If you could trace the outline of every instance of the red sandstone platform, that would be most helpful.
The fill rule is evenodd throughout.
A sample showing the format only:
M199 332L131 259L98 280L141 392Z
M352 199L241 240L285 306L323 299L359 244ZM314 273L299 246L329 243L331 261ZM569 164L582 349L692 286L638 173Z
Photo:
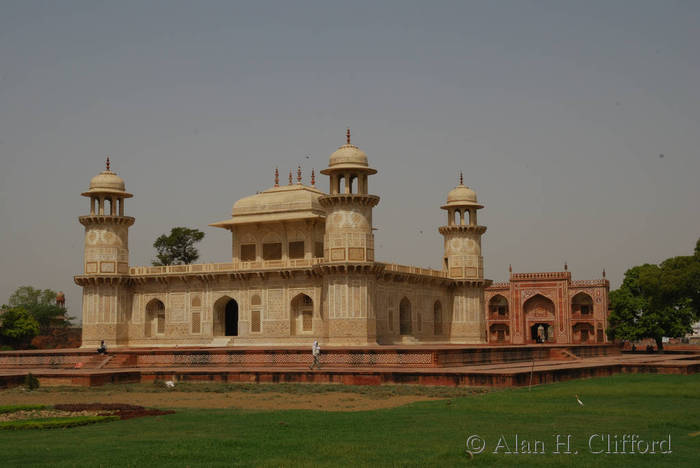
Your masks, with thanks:
M436 346L421 345L417 346L325 347L321 358L322 369L311 371L308 366L313 361L309 349L292 347L170 348L125 349L111 351L105 356L89 350L47 350L0 352L0 387L20 385L28 371L37 376L43 385L80 385L87 386L115 383L150 382L157 380L274 383L278 382L333 383L364 385L401 384L480 386L519 386L531 384L539 384L631 372L690 374L700 370L700 350L690 350L686 353L662 354L621 353L614 345L463 346L453 345Z

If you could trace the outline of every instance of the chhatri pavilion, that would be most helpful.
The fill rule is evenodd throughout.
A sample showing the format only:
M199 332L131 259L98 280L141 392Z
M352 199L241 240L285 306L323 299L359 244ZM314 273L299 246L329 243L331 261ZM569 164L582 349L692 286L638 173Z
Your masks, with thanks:
M509 283L494 283L484 278L481 239L487 227L479 224L477 214L482 207L474 191L461 183L446 195L446 223L438 229L445 239L441 270L376 261L372 213L381 198L370 193L369 178L378 171L369 166L367 155L350 141L349 130L346 143L331 154L328 167L320 172L328 178L328 193L316 187L314 172L309 185L302 184L301 171L285 185L280 183L277 170L274 187L235 202L230 218L211 225L232 232L231 262L221 263L160 266L130 266L129 261L128 232L135 219L125 215L125 200L133 196L126 192L124 180L108 167L92 179L88 190L81 194L89 199L89 213L78 219L85 228L84 271L74 279L83 289L83 347L95 347L103 340L112 347L279 345L307 345L316 339L323 345L350 346L432 344L455 344L606 343L609 282L604 278L590 281L572 281L569 271L541 273L511 273Z

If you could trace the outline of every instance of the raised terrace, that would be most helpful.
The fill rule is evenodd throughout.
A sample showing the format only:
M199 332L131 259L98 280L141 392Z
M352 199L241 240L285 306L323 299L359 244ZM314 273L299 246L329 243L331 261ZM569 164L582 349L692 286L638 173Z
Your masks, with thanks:
M444 345L440 346L327 347L323 349L320 370L310 371L311 356L308 349L293 347L182 348L136 349L120 350L103 355L84 350L49 350L0 352L0 387L20 385L28 371L37 376L43 385L76 385L89 386L110 383L129 383L168 380L186 381L335 383L373 385L401 383L431 385L519 386L634 372L692 374L700 370L700 349L692 349L683 353L663 354L623 354L614 345L542 345L501 347Z

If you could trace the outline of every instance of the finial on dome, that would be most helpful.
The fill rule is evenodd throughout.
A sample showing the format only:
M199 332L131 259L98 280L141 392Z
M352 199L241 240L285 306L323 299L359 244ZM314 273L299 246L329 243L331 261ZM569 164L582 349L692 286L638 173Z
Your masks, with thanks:
M278 167L276 167L275 170L274 187L279 187L279 174Z
M350 129L348 126L346 133L346 140L348 145L352 144L351 143L351 134Z
M108 155L106 158L106 170L109 171L110 171L110 159Z
M315 186L315 171L312 167L311 180L311 186Z
M297 184L301 184L302 178L302 173L300 165L298 165L297 172Z
M292 185L293 181L292 183L293 178L292 174L292 170L290 168L289 175L289 181L288 185Z
M509 264L509 273L512 273L512 264Z
M461 170L460 173L460 177L459 181L460 185L463 185L463 174Z
M604 268L602 271L602 277L605 278L606 278L606 272Z
M568 271L568 264L565 260L564 266L564 270L567 271Z

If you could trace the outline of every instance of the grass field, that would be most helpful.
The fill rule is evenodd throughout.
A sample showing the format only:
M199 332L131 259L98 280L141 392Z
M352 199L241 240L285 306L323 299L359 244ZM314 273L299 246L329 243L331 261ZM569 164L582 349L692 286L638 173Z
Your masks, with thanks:
M374 411L332 412L301 410L257 411L234 409L179 409L173 415L127 420L61 430L19 431L0 434L1 466L223 466L240 465L263 466L514 466L698 466L700 459L700 376L644 375L633 374L563 383L526 389L440 395L445 399ZM595 434L618 436L618 451L622 451L623 434L634 434L647 441L671 439L671 454L592 454L587 439ZM514 453L516 433L521 441L541 441L536 448L545 454L507 454L505 446L493 452L502 436ZM486 443L485 450L471 458L466 453L466 440L471 435L479 435ZM328 392L334 389L291 386L277 389L283 392L311 394L316 391ZM209 392L228 391L235 406L237 387L210 387ZM103 388L98 390L85 390L93 401L99 401L99 395L116 389ZM596 435L592 449L606 451L607 445ZM375 398L393 398L380 387ZM571 438L571 454L564 453L568 434ZM561 440L560 454L555 454L557 433ZM129 391L123 391L124 403L129 403ZM579 395L585 406L577 404L574 394ZM410 391L420 394L422 388L412 387ZM187 387L183 386L179 395L186 395ZM338 393L344 399L349 393ZM270 386L260 390L270 392Z

